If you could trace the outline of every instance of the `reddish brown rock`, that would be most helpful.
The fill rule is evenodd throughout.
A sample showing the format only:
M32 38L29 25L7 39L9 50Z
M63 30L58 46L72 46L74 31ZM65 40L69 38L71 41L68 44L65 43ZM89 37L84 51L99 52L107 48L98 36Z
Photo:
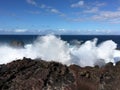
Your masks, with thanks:
M109 63L103 67L99 68L98 66L92 67L85 67L83 68L76 65L72 65L68 67L59 63L55 62L48 62L41 60L32 60L28 58L23 58L23 60L20 60L14 61L5 65L0 65L0 90L120 90L120 62L118 62L116 66L112 66L114 65L111 63Z

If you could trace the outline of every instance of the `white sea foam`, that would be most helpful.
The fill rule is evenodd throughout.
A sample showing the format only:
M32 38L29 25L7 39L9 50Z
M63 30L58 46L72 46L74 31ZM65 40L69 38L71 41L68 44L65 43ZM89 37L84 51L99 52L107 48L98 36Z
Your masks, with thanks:
M79 46L78 45L74 45L70 46L70 44L65 41L61 40L61 38L53 35L45 35L47 36L42 36L37 38L34 42L34 43L29 44L25 45L25 48L14 48L8 45L0 45L0 64L5 64L11 62L12 60L21 59L24 57L31 58L33 59L40 58L47 61L55 61L60 62L64 64L70 65L71 64L75 64L79 65L83 67L86 66L103 65L106 63L111 62L116 63L114 62L119 61L120 57L120 51L115 49L117 48L117 44L114 41L110 40L105 41L98 45L96 45L97 41L97 39L91 40L89 40Z

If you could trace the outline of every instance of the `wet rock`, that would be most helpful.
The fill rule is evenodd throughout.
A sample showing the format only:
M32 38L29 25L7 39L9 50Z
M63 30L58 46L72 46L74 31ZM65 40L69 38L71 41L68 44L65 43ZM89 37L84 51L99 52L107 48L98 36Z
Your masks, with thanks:
M15 40L10 42L10 46L17 48L23 48L24 46L24 42L22 41L17 41Z

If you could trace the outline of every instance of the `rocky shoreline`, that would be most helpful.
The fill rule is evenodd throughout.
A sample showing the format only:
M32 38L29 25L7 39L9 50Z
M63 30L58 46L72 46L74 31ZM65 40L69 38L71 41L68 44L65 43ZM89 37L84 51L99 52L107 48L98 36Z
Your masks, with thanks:
M120 90L120 62L117 62L115 67L112 63L109 63L104 66L100 68L99 66L91 67L85 67L83 68L79 66L75 65L73 65L67 66L60 63L54 62L47 62L39 59L35 60L34 60L27 58L23 58L23 60L17 60L12 62L5 65L0 65L0 90Z

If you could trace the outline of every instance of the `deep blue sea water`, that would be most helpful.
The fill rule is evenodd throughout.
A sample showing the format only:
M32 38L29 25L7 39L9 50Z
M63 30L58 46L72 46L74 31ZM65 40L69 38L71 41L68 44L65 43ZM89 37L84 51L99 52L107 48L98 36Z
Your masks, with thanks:
M108 40L112 40L116 43L118 44L118 48L120 48L120 35L62 35L60 36L62 40L69 42L73 40L77 40L85 42L85 41L95 39L93 38L98 38L98 43ZM23 41L25 43L31 43L39 36L37 35L0 35L0 43L4 43L14 41L12 40Z

